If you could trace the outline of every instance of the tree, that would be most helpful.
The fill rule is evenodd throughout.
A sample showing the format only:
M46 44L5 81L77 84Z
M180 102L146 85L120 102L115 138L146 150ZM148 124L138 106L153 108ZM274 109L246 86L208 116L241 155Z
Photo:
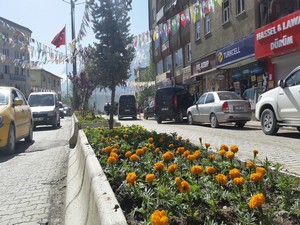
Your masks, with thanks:
M100 86L105 89L108 88L111 92L111 105L114 105L116 86L126 86L126 80L128 80L130 76L129 72L130 66L134 56L134 49L132 45L133 36L129 32L130 20L128 13L131 9L132 0L96 0L91 3L92 7L92 15L93 29L95 33L95 37L99 42L93 45L91 55L91 60L89 61L88 72L91 76L96 76ZM111 106L109 124L109 128L113 129L113 108Z

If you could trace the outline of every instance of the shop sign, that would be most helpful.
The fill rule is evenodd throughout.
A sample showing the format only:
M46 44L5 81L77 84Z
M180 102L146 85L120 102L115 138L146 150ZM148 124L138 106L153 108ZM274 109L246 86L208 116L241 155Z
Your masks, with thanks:
M295 12L277 20L267 25L256 30L254 34L255 44L255 57L258 59L270 56L274 56L285 53L289 52L298 48L300 48L300 10Z
M182 77L183 81L183 82L188 79L189 79L189 78L191 75L191 66L190 65L184 68L183 69L183 79Z
M204 72L212 69L215 68L215 53L214 53L195 61L192 65L192 74L195 74Z
M254 54L254 38L253 34L250 35L245 37L236 42L229 45L221 49L216 52L216 62L217 68L231 64L242 60L253 56Z

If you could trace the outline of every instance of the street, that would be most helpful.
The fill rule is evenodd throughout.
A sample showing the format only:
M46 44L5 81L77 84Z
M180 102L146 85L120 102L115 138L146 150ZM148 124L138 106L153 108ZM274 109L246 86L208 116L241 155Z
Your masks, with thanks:
M236 128L232 125L221 125L220 128L211 128L209 124L201 125L188 125L186 120L183 124L177 124L173 121L165 121L161 124L159 124L153 119L146 120L142 117L137 120L126 119L120 120L121 124L126 125L135 124L140 125L150 130L156 130L157 132L172 133L176 132L179 135L183 136L183 138L189 138L191 142L198 145L200 144L199 139L201 137L203 143L210 143L212 151L216 151L221 144L232 145L238 145L239 150L236 156L241 160L245 161L253 158L253 150L255 149L259 151L257 158L263 161L266 159L275 163L279 163L283 165L284 169L287 169L289 172L300 176L300 148L299 150L300 133L294 128L281 128L276 136L268 136L263 133L257 122L249 121L243 129Z
M33 136L34 142L30 144L25 144L24 140L17 143L16 154L9 156L0 156L0 179L1 183L0 188L0 225L14 225L12 224L29 225L40 224L44 225L48 224L55 225L63 225L65 193L66 183L67 166L69 151L69 146L68 141L70 137L71 127L71 117L66 117L61 120L61 127L53 130L51 126L39 126L34 132Z

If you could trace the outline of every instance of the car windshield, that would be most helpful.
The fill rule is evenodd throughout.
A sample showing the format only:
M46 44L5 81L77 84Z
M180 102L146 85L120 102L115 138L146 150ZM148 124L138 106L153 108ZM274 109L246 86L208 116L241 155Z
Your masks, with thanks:
M8 103L8 94L9 92L5 90L1 90L0 95L0 105L7 105Z
M236 93L232 92L219 92L218 95L220 100L240 100L240 98Z
M32 95L29 97L29 101L28 102L31 107L44 106L52 106L54 105L54 101L53 96L52 94L35 94L37 95Z

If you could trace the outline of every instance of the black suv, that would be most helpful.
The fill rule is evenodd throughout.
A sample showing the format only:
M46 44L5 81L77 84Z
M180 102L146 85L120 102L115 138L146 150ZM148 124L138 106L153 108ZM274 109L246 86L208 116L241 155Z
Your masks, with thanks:
M156 91L154 108L155 116L157 123L161 123L164 120L171 120L175 119L176 122L182 122L183 118L187 116L187 108L193 105L193 98L189 92L182 87L178 87L176 86L174 87L166 87L159 89Z
M137 119L137 115L136 100L134 95L122 95L119 97L118 110L118 118L119 120L124 117L132 117L134 120Z

